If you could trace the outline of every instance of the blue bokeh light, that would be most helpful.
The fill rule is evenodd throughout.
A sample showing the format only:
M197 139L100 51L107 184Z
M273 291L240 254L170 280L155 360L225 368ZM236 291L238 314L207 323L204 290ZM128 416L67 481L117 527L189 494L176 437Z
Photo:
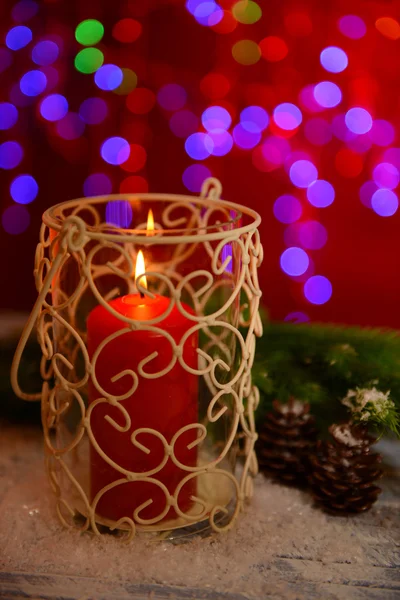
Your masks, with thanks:
M328 71L333 73L337 73L341 72L347 68L348 64L348 58L346 53L340 48L333 46L331 46L326 48L321 52L320 57L320 61L322 66Z
M328 81L323 81L314 86L314 97L317 102L321 106L325 108L332 108L336 106L341 103L342 97L342 93L338 85L332 82Z
M241 122L234 127L233 132L233 137L235 144L239 147L243 149L251 149L255 147L260 142L261 138L261 133L258 131L250 131L244 127Z
M185 89L181 86L177 84L171 83L167 84L160 88L157 95L157 100L161 107L165 109L165 110L174 111L182 109L186 105L187 95Z
M210 170L206 166L199 164L194 164L186 168L182 176L182 180L186 188L190 191L196 193L200 192L203 182L208 178L212 176Z
M45 90L47 83L47 79L45 75L42 71L36 70L31 70L23 75L20 81L20 88L21 92L27 96L31 97L36 96L40 94Z
M304 287L304 294L307 300L312 304L321 305L329 301L332 295L332 285L328 278L320 275L316 275L311 277L305 282Z
M331 205L335 198L335 191L332 185L327 180L317 179L308 186L307 191L307 198L310 203L314 206L318 208L324 208Z
M220 106L211 106L203 112L201 120L204 127L207 131L212 132L216 130L226 130L231 126L232 119L228 111L224 108Z
M309 264L309 258L306 252L302 249L298 247L290 247L285 250L282 254L280 258L280 265L283 271L287 274L291 276L299 276L303 274L307 271Z
M7 130L13 127L16 123L18 119L18 111L16 107L12 104L7 102L2 102L0 105L0 130Z
M317 169L314 164L310 161L306 160L299 160L294 162L290 168L289 175L291 182L297 187L304 188L308 188L318 177L318 173Z
M107 203L106 208L106 221L109 225L113 225L117 227L125 228L129 227L132 221L133 213L132 208L130 204L127 200L116 200Z
M259 106L249 106L243 110L240 114L240 121L244 129L245 129L251 132L261 132L267 128L269 123L269 118L268 114L266 110Z
M210 132L209 135L213 143L213 147L211 153L214 156L224 156L230 152L233 146L233 141L232 137L230 133L222 129L218 130L214 130L211 134Z
M98 69L95 73L94 77L95 83L100 89L106 91L110 91L114 90L120 86L123 80L123 73L120 67L116 65L112 64L105 64Z
M345 121L346 125L350 131L354 133L359 135L364 134L371 130L373 123L372 118L370 114L366 109L359 107L355 107L348 110L345 115Z
M37 65L46 66L50 65L56 61L59 55L59 49L58 45L54 41L46 40L42 41L35 45L32 51L32 59Z
M289 322L299 324L297 323L302 323L309 322L310 320L309 316L304 313L305 312L298 311L295 311L288 313L284 319L285 322Z
M27 22L36 15L39 9L37 2L30 0L22 0L14 5L12 9L12 17L15 22L20 23Z
M5 42L7 47L11 50L16 51L23 48L29 44L32 40L32 33L31 29L26 26L22 25L18 25L9 30L9 32L7 33Z
M371 206L374 211L380 216L385 217L389 217L395 214L398 208L398 198L396 194L391 190L385 189L379 189L371 196Z
M193 15L198 23L204 26L209 26L211 27L217 24L222 20L224 13L220 6L213 0L201 1L203 2L198 3L193 13Z
M18 166L22 160L24 154L23 150L21 146L18 142L14 141L8 141L0 144L0 167L7 170L12 169Z
M83 189L84 196L89 197L91 196L106 195L110 194L112 190L112 183L110 178L106 174L102 173L93 173L86 178L84 182Z
M12 235L17 235L23 233L29 227L30 221L30 216L28 211L25 207L18 204L13 204L5 209L2 215L2 225L4 230L8 233Z
M127 161L130 155L130 146L127 140L121 137L110 137L102 144L101 151L101 155L103 159L108 163L114 165L120 165Z
M308 249L313 250L317 250L322 248L326 244L328 237L327 230L319 221L311 220L300 224L299 229L299 238L302 246Z
M87 124L92 125L96 125L102 123L107 116L108 112L107 104L105 100L101 98L94 97L92 98L88 98L80 105L79 114L82 120Z
M302 114L299 108L295 105L291 103L282 103L275 108L273 112L273 117L275 122L280 128L284 130L291 131L297 128L301 124L302 120Z
M359 16L353 15L345 15L339 19L338 23L338 27L341 33L347 37L351 39L357 40L362 38L366 34L367 28L364 21Z
M185 143L185 149L188 155L192 158L196 160L203 160L209 157L213 151L214 145L210 135L201 132L199 133L194 133L188 137Z
M298 199L291 195L286 194L278 197L273 206L273 212L276 219L283 223L288 224L293 223L301 217L302 213L302 207L301 203Z
M399 183L400 177L399 170L393 165L390 163L384 162L379 164L374 168L373 173L373 179L376 184L379 188L393 189L397 187Z
M38 194L39 188L37 183L35 179L30 175L24 174L26 175L20 175L13 180L10 186L10 193L13 200L19 204L28 204L35 200Z
M40 106L40 112L44 119L53 122L57 121L65 117L68 111L68 103L67 99L63 96L59 94L53 94L44 98Z
M169 121L170 128L173 133L178 137L182 138L186 138L197 131L199 123L199 119L192 111L184 109L176 112L172 115Z

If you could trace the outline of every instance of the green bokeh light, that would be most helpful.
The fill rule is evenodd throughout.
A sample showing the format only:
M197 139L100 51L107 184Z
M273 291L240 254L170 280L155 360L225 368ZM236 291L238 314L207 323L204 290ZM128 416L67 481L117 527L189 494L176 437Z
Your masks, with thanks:
M262 11L260 7L257 3L252 0L241 0L235 4L232 9L232 13L237 21L243 24L252 24L256 22L260 19L262 15Z
M85 48L78 53L75 58L74 64L76 69L81 72L87 74L91 74L97 71L102 65L104 61L104 55L99 49L95 48Z
M100 21L92 19L87 19L89 20L82 21L77 27L75 31L75 37L77 41L81 44L85 46L91 46L97 44L102 38L104 34L104 27Z

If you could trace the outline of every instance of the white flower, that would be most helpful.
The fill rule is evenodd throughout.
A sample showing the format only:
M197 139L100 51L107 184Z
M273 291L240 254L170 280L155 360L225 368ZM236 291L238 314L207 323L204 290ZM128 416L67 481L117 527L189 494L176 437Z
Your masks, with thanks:
M356 388L356 390L349 390L346 396L341 402L350 409L355 417L362 421L366 421L372 419L379 421L385 420L391 410L393 410L395 406L393 401L389 398L390 394L390 391L384 393L380 391L375 387L370 388Z

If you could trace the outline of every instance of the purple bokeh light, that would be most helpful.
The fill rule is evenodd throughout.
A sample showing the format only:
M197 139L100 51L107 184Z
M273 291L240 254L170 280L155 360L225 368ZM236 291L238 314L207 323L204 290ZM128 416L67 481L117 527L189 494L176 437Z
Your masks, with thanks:
M208 132L212 132L216 130L226 130L230 127L232 120L231 116L228 111L224 108L220 106L210 106L203 112L201 120L204 127Z
M393 216L396 212L398 208L398 198L396 194L391 190L385 189L379 189L371 196L371 206L375 213L383 217L388 217Z
M56 126L56 130L58 135L65 140L71 141L79 138L83 133L85 129L85 124L77 113L73 112L69 112L61 119L57 121Z
M35 45L32 51L32 59L35 64L42 66L46 66L50 65L56 61L59 55L59 49L58 45L54 42L50 40L44 40Z
M84 182L83 188L83 192L86 197L102 195L107 195L111 193L112 189L112 183L110 178L104 173L93 173L86 178Z
M184 109L176 112L172 115L169 121L169 125L171 130L176 136L181 138L185 138L196 132L199 124L199 120L197 116L192 111Z
M0 168L8 170L12 169L18 166L22 160L24 155L23 149L19 143L15 141L6 141L0 145Z
M290 247L285 250L282 254L280 258L280 265L282 270L287 274L291 276L299 276L303 274L307 271L309 264L309 258L306 252L302 249L298 247Z
M359 16L353 15L345 15L338 20L338 28L341 33L347 37L351 39L356 40L360 39L367 33L367 28L364 21Z
M328 278L320 275L316 275L311 277L305 282L304 287L304 294L307 300L312 304L321 305L329 301L332 295L332 285Z
M308 186L307 191L307 198L310 203L314 206L318 208L324 208L331 205L335 198L335 191L332 185L327 180L317 179Z
M280 128L284 130L291 131L297 128L301 124L302 120L302 114L299 108L295 105L291 103L282 103L275 108L273 112L273 117L275 122Z
M31 29L26 26L22 25L18 25L9 30L6 36L5 42L7 47L11 50L17 51L23 48L29 44L32 40L32 33Z
M247 130L251 132L261 132L267 128L269 123L269 118L268 114L265 109L259 106L249 106L243 110L240 114L240 121L243 127Z
M383 162L378 164L373 171L373 179L376 184L379 188L394 189L398 186L400 178L399 171L393 164L387 162Z
M12 235L17 235L23 233L29 227L30 221L30 216L28 211L25 207L18 204L14 204L6 208L2 215L2 225L4 230L8 233Z
M196 160L203 160L209 157L213 151L214 145L210 135L200 132L192 134L188 137L185 143L185 149L188 155L192 158Z
M276 219L282 223L288 224L296 222L300 218L302 214L302 207L301 203L298 199L291 195L286 194L277 198L273 206L273 212Z
M27 96L32 97L36 96L40 94L45 90L47 83L47 79L45 75L42 71L36 70L31 70L23 75L20 81L20 88L21 92Z
M310 161L306 160L299 160L294 162L290 168L289 175L290 179L295 186L301 188L306 188L312 184L318 177L318 173L317 169L314 164Z
M299 229L299 239L302 246L308 249L313 250L319 250L326 244L328 237L327 230L319 221L311 220L300 224Z
M100 152L103 159L106 162L113 165L120 165L126 162L130 155L130 145L127 140L121 137L115 136L117 137L111 137L105 140L101 147L101 151Z
M321 52L320 57L320 61L322 66L328 71L334 73L339 73L346 69L348 65L348 59L347 55L344 50L335 46L331 46L326 48Z
M37 2L30 0L22 0L14 5L12 9L12 18L14 22L21 23L28 21L36 15L39 9Z
M196 193L200 192L203 183L205 179L211 177L211 172L206 166L199 164L193 164L186 168L182 176L182 180L186 188L190 191Z
M239 147L243 149L251 149L255 147L260 142L261 138L261 133L258 131L250 131L244 127L241 122L234 127L233 132L233 137L235 144Z
M374 121L371 129L368 133L369 137L373 143L379 146L388 146L394 142L395 136L395 130L392 124L384 119L378 119Z
M40 112L44 119L53 122L58 121L64 118L68 111L68 103L67 99L63 96L59 94L53 94L44 98L40 105Z
M92 125L96 125L102 123L107 116L108 112L107 104L105 100L97 97L87 98L80 106L79 111L79 115L82 120L87 124Z
M16 203L21 204L28 204L35 200L38 194L39 188L37 182L31 175L25 174L24 175L20 175L13 180L10 186L10 192L11 196Z
M174 111L182 109L186 105L187 95L185 89L181 86L177 84L171 83L167 84L160 88L157 95L157 100L161 107L165 109L165 110Z
M115 200L107 203L106 208L106 222L110 225L122 228L128 228L132 221L133 213L132 208L130 204L127 200Z
M367 133L371 130L373 123L372 118L370 114L366 109L359 107L353 107L346 112L345 117L345 121L346 125L350 131L358 135Z
M7 102L2 102L0 105L0 130L7 130L13 127L16 123L18 119L18 111L16 107L12 104Z
M341 103L342 97L342 93L338 85L332 82L328 81L323 81L314 86L314 97L316 101L321 106L325 108L332 108L336 106Z

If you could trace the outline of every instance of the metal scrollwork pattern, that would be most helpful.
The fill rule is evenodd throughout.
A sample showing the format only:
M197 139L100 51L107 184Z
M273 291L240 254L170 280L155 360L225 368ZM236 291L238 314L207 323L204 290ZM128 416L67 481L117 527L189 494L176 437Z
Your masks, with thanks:
M99 535L105 530L120 530L122 539L129 542L139 530L162 531L187 527L208 520L213 531L224 531L230 528L253 489L252 479L258 473L254 446L257 438L254 416L260 394L251 381L256 336L262 335L259 305L261 295L257 274L263 255L258 228L260 217L252 210L220 199L221 185L215 178L205 181L199 198L160 195L96 198L68 202L50 209L45 215L36 252L34 274L38 297L15 354L11 381L17 394L28 401L41 399L47 470L57 501L57 512L64 525L85 531L89 528ZM141 382L166 377L177 368L182 369L199 380L199 402L205 405L197 421L180 427L169 440L162 432L150 427L135 427L135 413L127 404L136 394ZM103 353L136 331L156 334L171 351L164 357L152 351L136 364L123 369L112 378L113 385L121 379L126 384L120 393L100 381L98 364ZM105 451L92 423L96 410L113 409L104 419L117 435L127 437L133 451L152 457L152 442L163 450L150 469L136 471L121 464ZM139 482L144 483L163 498L163 506L156 516L145 517L146 509L152 502L152 494L129 514L115 520L103 519L98 509L105 497ZM25 344L34 325L42 352L41 374L43 381L42 394L28 394L19 389L18 367ZM164 311L150 320L138 321L119 313L109 302L115 298L140 291L145 298L154 299L157 294L170 298ZM99 304L121 322L121 327L104 338L91 357L88 350L86 320L90 311ZM105 219L104 206L115 201L129 202L139 212L137 229L122 229ZM101 458L117 475L94 494L89 492L89 452ZM179 311L189 325L178 340L162 324L172 311ZM149 287L144 287L142 275L135 282L134 269L139 248L151 259L145 268ZM182 474L175 488L171 491L159 475L169 463ZM156 224L151 236L146 231L144 213L147 206L156 208ZM192 339L198 339L196 366L187 359L186 348ZM184 486L192 486L191 510L183 509L181 499ZM197 453L196 464L186 461L177 449L182 446Z

